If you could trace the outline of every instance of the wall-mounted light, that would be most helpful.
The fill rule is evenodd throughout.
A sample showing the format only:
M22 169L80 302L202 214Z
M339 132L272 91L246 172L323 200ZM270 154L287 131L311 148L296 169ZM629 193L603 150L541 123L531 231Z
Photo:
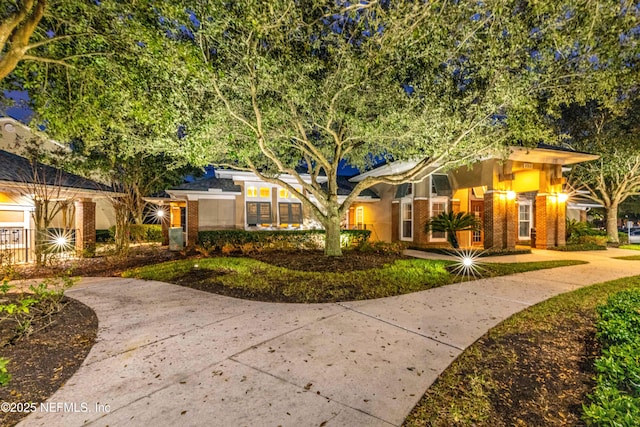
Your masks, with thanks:
M516 192L512 191L507 191L506 196L508 201L509 200L514 200L516 197Z
M568 194L564 193L558 193L557 198L558 196L558 202L561 203L565 203L568 199L569 198Z

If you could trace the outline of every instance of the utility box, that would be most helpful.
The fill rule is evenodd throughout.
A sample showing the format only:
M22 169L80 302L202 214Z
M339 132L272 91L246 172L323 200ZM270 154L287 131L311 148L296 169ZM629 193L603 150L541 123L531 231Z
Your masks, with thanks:
M184 244L183 231L181 227L170 227L169 230L169 251L180 251L184 249Z

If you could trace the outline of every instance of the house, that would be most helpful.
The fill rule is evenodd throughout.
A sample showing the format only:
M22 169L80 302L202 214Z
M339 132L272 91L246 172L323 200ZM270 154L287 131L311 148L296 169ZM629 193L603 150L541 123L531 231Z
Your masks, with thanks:
M53 230L67 230L75 239L75 249L80 252L95 246L96 228L108 228L113 222L113 212L106 200L106 194L113 194L110 189L96 182L41 163L34 163L16 153L21 138L33 137L27 128L12 119L3 118L0 122L2 131L0 141L0 190L0 254L3 261L10 256L12 262L27 262L33 259L34 242L36 225L33 218L35 209L34 198L47 199L65 206L51 220L49 228Z
M414 246L447 246L446 233L424 230L424 224L430 218L444 212L471 212L482 220L482 229L474 232L460 232L459 239L461 246L491 249L513 249L518 244L530 244L538 249L565 245L565 225L568 197L563 191L562 167L595 159L599 156L539 144L536 148L512 147L506 160L500 155L490 156L474 164L446 172L427 172L422 179L398 185L379 184L359 194L343 221L344 228L370 229L374 240L390 241L403 241ZM170 227L184 227L187 244L195 244L198 231L216 229L290 229L320 227L309 211L283 187L261 181L252 173L218 169L215 177L200 180L167 190L171 212ZM341 178L339 196L346 197L358 181L370 176L378 176L409 169L413 165L407 161L387 164L347 179ZM294 186L300 185L290 176L282 176Z

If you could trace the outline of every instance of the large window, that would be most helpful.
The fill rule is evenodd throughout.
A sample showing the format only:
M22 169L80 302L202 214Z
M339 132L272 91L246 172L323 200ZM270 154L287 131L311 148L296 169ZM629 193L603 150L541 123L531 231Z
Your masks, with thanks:
M520 202L518 206L518 215L519 231L518 233L519 239L527 240L530 239L530 232L532 224L531 221L531 213L532 207L531 202L526 201L524 202Z
M357 206L355 210L355 225L357 229L364 229L364 207L360 206Z
M279 212L280 224L285 225L291 225L295 224L298 225L302 223L302 205L299 203L278 203Z
M431 218L435 217L443 213L446 213L447 201L444 200L440 201L431 201ZM446 232L440 231L431 231L431 240L446 240Z
M271 202L246 202L246 216L248 225L253 226L260 224L272 224L271 207Z

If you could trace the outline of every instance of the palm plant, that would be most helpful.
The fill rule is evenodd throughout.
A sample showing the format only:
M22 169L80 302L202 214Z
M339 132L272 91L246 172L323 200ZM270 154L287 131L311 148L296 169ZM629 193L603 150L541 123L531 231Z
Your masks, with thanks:
M433 231L442 232L446 232L450 243L454 249L459 249L459 244L456 233L462 231L475 231L479 230L481 223L479 219L473 214L466 212L460 212L456 213L452 212L445 212L428 220L425 225L425 232Z

